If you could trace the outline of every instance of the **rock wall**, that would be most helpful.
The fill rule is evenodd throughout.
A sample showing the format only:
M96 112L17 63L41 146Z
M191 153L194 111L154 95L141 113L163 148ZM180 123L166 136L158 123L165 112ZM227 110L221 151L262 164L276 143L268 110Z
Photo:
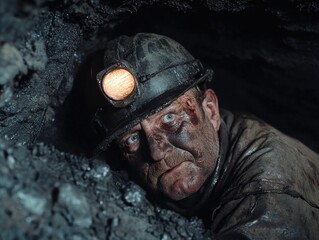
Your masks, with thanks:
M46 146L40 143L28 148L19 144L9 145L0 140L0 200L1 204L0 217L0 239L105 239L211 239L210 234L204 227L202 222L198 218L187 219L171 211L155 207L146 199L144 191L126 178L125 174L112 171L106 163L92 159L91 160L81 157L68 154L57 150L53 147Z
M81 104L76 105L76 112L72 110L79 97L76 93L77 76L88 53L101 48L106 41L120 34L131 34L142 31L165 34L179 41L207 65L213 67L215 74L212 86L218 94L221 106L233 110L253 113L285 132L301 140L319 152L319 84L318 80L319 52L319 4L315 1L257 1L247 0L167 1L146 0L128 1L76 0L10 0L2 0L0 5L0 200L2 207L0 214L0 239L124 239L161 239L184 238L205 239L211 236L198 218L186 219L175 213L151 205L145 197L145 192L133 183L128 181L124 173L111 170L107 163L94 159L88 159L82 155L87 153L90 145L76 123L74 128L68 130L70 119L76 122L81 118Z

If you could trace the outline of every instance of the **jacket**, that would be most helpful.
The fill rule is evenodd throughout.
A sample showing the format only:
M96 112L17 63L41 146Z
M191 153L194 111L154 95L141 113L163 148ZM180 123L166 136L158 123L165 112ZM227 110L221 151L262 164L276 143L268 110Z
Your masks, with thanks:
M207 220L216 239L237 239L319 239L319 155L308 148L297 140L287 136L259 119L245 115L238 115L222 110L222 123L219 132L220 152L214 172L203 188L199 201L190 208L183 208L177 203L168 204L179 212L186 214L195 214L200 215Z

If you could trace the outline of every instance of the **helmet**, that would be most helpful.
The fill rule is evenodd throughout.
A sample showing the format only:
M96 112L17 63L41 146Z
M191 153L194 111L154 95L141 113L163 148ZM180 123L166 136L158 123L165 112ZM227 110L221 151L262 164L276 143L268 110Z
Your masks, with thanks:
M103 131L105 135L103 141L99 144L98 148L102 150L106 150L107 146L116 138L144 119L162 109L189 89L201 82L209 82L212 77L213 71L209 69L205 70L200 61L195 59L185 48L175 41L165 36L154 34L139 33L132 37L124 36L119 37L109 42L106 47L104 54L104 58L103 69L96 67L91 69L92 78L96 81L99 97L101 100L94 116L94 121Z

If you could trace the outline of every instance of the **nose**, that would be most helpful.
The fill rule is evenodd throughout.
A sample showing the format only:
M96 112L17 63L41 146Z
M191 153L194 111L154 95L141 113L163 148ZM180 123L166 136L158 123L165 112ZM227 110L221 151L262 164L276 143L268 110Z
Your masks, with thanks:
M165 158L166 154L171 148L171 147L165 135L152 126L152 124L143 121L141 124L143 130L147 141L151 158L155 161L159 161Z

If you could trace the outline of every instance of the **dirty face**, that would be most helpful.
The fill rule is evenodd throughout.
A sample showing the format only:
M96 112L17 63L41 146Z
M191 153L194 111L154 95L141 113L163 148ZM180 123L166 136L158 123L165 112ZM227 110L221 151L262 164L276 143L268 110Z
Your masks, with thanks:
M119 145L122 152L127 161L130 171L133 175L145 188L159 194L163 194L167 197L174 200L180 200L192 195L200 189L207 179L212 173L215 167L215 163L218 156L219 148L217 131L220 125L220 119L217 100L214 92L210 89L206 90L199 104L194 95L194 90L192 89L173 102L166 108L142 121L127 132L118 140Z

